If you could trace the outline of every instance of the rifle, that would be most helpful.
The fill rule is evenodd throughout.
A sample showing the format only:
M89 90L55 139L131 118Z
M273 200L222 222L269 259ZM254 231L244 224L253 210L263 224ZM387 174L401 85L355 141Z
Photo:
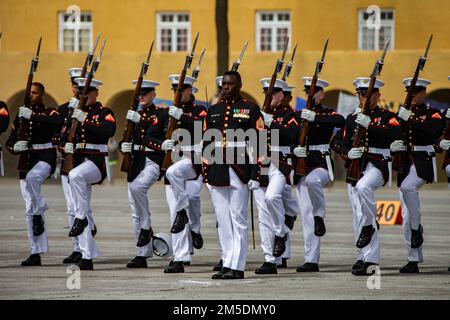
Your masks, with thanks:
M410 110L415 89L417 81L420 71L424 68L427 58L433 36L431 33L424 55L419 58L417 66L409 88L403 106L405 109ZM403 170L403 162L404 164L406 152L399 152L393 155L393 160L392 164L393 170L398 171L400 174ZM406 122L400 119L401 129L401 135L404 139L408 128ZM407 152L411 151L407 145Z
M203 58L205 52L205 48L204 47L200 55L198 64L197 65L195 69L193 70L192 75L193 78L198 79L199 74Z
M286 81L287 77L289 77L293 64L293 62L297 48L297 43L296 43L293 50L290 61L289 62L286 66L285 69L282 79L284 81Z
M237 71L243 59L245 52L247 48L248 44L249 41L247 40L242 49L238 59L235 61L234 62L232 66L231 71Z
M366 99L361 112L365 115L369 115L371 99L374 89L377 77L381 72L384 62L385 57L390 41L390 39L386 44L380 59L376 61L370 78L371 78L366 96ZM354 159L350 161L348 168L346 182L349 183L353 183L358 181L360 177L361 172L361 164L360 159ZM357 130L355 134L353 143L352 147L356 148L360 146L362 138L366 135L366 128L358 124Z
M319 74L321 73L323 67L329 39L327 39L324 46L321 59L316 62L316 66L314 74L312 78L310 88L308 94L306 105L306 110L312 110L314 106L314 94ZM309 128L309 122L303 119L302 120L301 129L299 137L299 146L306 147L306 143L307 135ZM298 158L295 170L297 174L302 176L306 175L307 171L307 163L306 158Z
M242 62L245 52L247 48L248 44L249 41L247 40L243 47L239 56L237 60L235 60L230 71L237 71L239 67ZM219 102L222 98L222 94L220 90L218 90L218 100Z
M106 39L105 39L100 50L99 54L97 58L93 63L85 84L83 94L77 108L82 109L86 106L87 101L88 97L87 96L90 85L95 73L99 67L106 42ZM73 167L73 154L69 153L65 155L65 160L61 169L61 173L62 172L68 175ZM77 119L73 118L70 130L68 136L68 143L73 143L74 141L76 132L78 128L79 123Z
M83 67L81 73L80 77L85 77L88 67L90 66L93 60L94 56L100 37L100 32L99 32L96 38L95 43L93 49L89 52L88 53Z
M285 45L282 54L281 58L277 60L275 68L271 78L271 81L265 95L265 99L262 107L262 111L267 113L270 111L273 92L273 88L274 88L278 73L282 70L286 53L289 41L289 37L287 37L285 41Z
M142 65L140 73L134 92L132 100L132 104L130 110L135 111L137 110L139 104L139 100L140 92L142 85L145 74L146 75L149 65L150 58L152 53L154 41L152 41L151 45L146 61ZM126 128L123 134L123 142L130 142L132 139L132 135L135 129L135 125L132 121L128 120L126 126ZM121 169L122 172L129 172L131 166L132 160L132 152L130 153L124 153Z
M30 96L31 92L31 88L33 81L34 72L36 72L38 65L39 61L39 57L42 40L42 35L39 40L36 55L32 60L26 86L24 102L24 106L30 107L31 102L31 98ZM20 153L19 160L17 168L19 172L24 172L28 171L29 163L29 151L25 151ZM25 140L26 133L29 129L29 120L21 117L19 121L20 121L18 136L18 140Z
M191 52L186 56L185 63L182 71L180 77L174 99L174 104L177 108L181 108L182 104L181 100L183 91L183 86L187 71L190 67L192 62L196 46L199 34L198 32L197 32ZM169 120L168 126L166 134L166 139L171 139L173 131L175 130L178 121L171 117ZM172 163L171 150L167 150L163 163L160 170L164 171L168 169Z

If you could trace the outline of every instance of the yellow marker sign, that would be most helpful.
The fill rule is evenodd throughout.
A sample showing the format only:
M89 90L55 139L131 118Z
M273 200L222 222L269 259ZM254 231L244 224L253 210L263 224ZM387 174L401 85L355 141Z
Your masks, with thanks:
M386 225L402 225L401 205L400 201L377 201L376 204L377 209L377 213L376 217L379 224Z

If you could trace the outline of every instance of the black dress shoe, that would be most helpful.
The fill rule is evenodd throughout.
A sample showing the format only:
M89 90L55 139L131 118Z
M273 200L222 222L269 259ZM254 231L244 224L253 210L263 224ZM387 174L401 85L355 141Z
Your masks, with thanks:
M95 224L94 223L94 228L95 229L91 230L92 237L96 237L95 236L97 233L97 228Z
M43 217L40 215L34 215L33 218L33 235L35 236L39 236L43 234L45 230L44 225Z
M129 268L147 268L147 258L142 256L136 256L136 257L131 260L131 261L127 263L126 267Z
M296 270L298 272L319 272L319 268L318 264L314 263L312 263L306 262L308 263L304 263L301 267L300 265Z
M275 263L264 262L261 267L260 267L255 270L255 274L277 274L277 267Z
M203 246L204 242L201 234L200 233L196 233L193 231L191 231L192 241L193 247L196 249L201 249Z
M87 218L81 219L75 218L74 222L71 229L69 233L69 237L76 237L82 234L84 230L88 225L88 222Z
M364 276L369 275L374 273L374 271L373 271L370 273L367 272L367 271L370 266L377 265L376 263L366 262L362 262L364 263L359 266L361 267L352 270L352 274L358 276Z
M149 244L153 236L153 232L151 228L149 230L143 229L141 228L137 243L137 247L143 247Z
M41 259L39 254L31 254L26 260L22 261L21 266L41 266Z
M82 256L81 252L78 252L74 251L74 252L63 260L63 263L66 264L76 264L80 262L82 258Z
M79 269L82 270L93 270L93 263L92 259L82 259L78 264Z
M227 272L223 274L223 280L244 279L244 271L234 270L232 269Z
M419 225L419 229L417 230L411 229L411 248L416 249L423 245L423 229L422 225Z
M223 279L225 273L229 272L232 269L224 267L218 272L218 273L213 275L212 278L213 279Z
M324 221L322 217L316 216L314 218L315 225L314 228L314 233L317 237L321 237L326 234L326 229Z
M222 259L214 266L212 271L221 271L223 266L223 261Z
M184 230L186 224L188 223L189 219L185 210L184 209L180 211L178 211L173 224L171 228L170 232L175 234L180 232Z
M363 226L360 234L356 244L357 248L359 248L361 249L367 246L371 241L372 236L375 231L375 230L372 225L366 225L368 226Z
M282 237L276 236L275 237L274 243L273 256L276 257L280 257L284 252L286 248L286 246L287 234Z
M287 260L289 259L285 258L282 258L282 263L278 265L277 264L277 268L287 268Z
M294 221L295 222L297 217L295 216L293 217L285 214L285 219L284 224L291 230L293 230L294 225Z
M357 260L355 264L352 266L352 270L358 269L361 268L364 263L363 260Z
M164 269L164 273L184 273L184 269L183 262L181 261L171 261L168 266Z
M410 261L398 271L401 273L419 273L418 262L414 262Z
M449 266L448 271L450 271L450 267Z
M183 261L183 265L186 266L190 266L191 265L190 261Z

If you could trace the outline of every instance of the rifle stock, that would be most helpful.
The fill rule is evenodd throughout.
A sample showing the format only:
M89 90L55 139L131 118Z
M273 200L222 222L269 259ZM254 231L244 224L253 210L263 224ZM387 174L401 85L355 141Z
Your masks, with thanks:
M374 67L371 75L371 79L366 96L366 99L361 112L365 115L369 115L371 99L374 89L376 81L377 76L381 73L382 68L384 64L384 60L390 41L388 41L385 46L383 53L380 59L381 60L377 60ZM347 183L354 183L358 181L360 177L361 173L361 158L350 160L346 180ZM359 147L363 138L366 133L366 128L358 124L357 130L355 134L353 142L352 147L355 148Z
M191 52L186 57L184 66L182 71L180 77L174 99L174 106L178 108L182 108L181 102L183 90L183 86L187 71L190 68L195 51L196 44L198 39L199 33L197 32ZM176 128L177 122L174 118L170 117L166 134L166 139L171 139L173 132ZM171 150L168 150L163 161L161 168L162 171L166 171L172 164L172 158L171 154L172 154Z
M30 107L31 102L31 98L30 96L31 92L31 88L33 80L34 72L36 72L38 65L41 45L42 41L42 37L40 37L37 48L36 55L31 62L30 71L28 75L26 89L25 91L24 104L26 107ZM29 167L29 151L25 151L20 153L19 157L18 166L17 168L19 172L24 172L28 171ZM21 117L19 121L20 121L18 135L18 140L25 140L27 131L29 130L29 120Z
M431 34L424 54L424 55L420 57L409 88L403 106L405 109L410 110L412 105L413 93L415 89L417 81L420 71L424 68L431 43L433 36ZM407 152L409 152L409 146L406 152L398 152L393 155L392 169L400 173L404 172L403 171L403 163L405 163L406 157ZM403 140L405 140L405 136L407 131L407 125L404 121L400 119L401 133Z
M136 86L134 92L131 106L130 110L137 111L138 106L139 104L139 100L140 92L142 85L144 77L147 72L152 51L154 42L152 41L149 53L146 61L142 65L141 69ZM132 136L135 128L135 124L129 120L127 122L122 141L124 142L128 142L132 141ZM121 169L122 172L129 172L132 162L132 156L133 152L129 153L124 153L123 158Z
M328 44L329 39L327 39L325 43L324 48L322 53L322 57L318 62L317 60L315 71L311 81L311 83L308 94L306 105L306 110L312 110L314 106L314 94L318 78L323 66ZM303 119L302 118L302 123L298 141L300 147L306 147L307 136L309 129L309 122ZM307 175L307 158L298 158L297 161L295 171L298 175L303 176Z
M77 108L82 109L86 106L88 97L87 96L88 91L94 75L100 63L103 52L106 43L106 39L104 41L98 57L93 63L85 84L84 90L81 99ZM63 164L61 170L62 173L69 174L73 167L73 153L69 153L65 155ZM73 143L75 138L76 132L78 128L79 123L77 119L73 118L72 121L68 137L68 143Z

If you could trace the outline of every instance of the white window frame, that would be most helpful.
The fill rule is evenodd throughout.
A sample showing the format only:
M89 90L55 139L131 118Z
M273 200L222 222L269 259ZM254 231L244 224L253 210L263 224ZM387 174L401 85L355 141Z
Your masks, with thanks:
M374 48L370 49L363 49L363 29L364 25L367 20L363 19L365 12L366 14L366 9L359 9L358 12L358 49L362 51L377 51L379 47L379 29L374 28ZM381 8L381 12L391 12L393 17L392 20L380 20L380 27L390 27L392 31L388 50L393 50L395 43L395 20L396 14L394 9L386 8L385 9Z
M160 52L183 52L177 50L178 43L177 40L177 29L187 29L187 51L191 50L190 49L191 43L191 16L189 12L157 12L156 16L157 34L157 50ZM161 29L171 29L172 49L171 51L162 51L161 49L162 45L161 40ZM190 21L186 22L184 21L180 22L176 21L168 22L162 22L162 15L174 15L174 17L178 17L176 16L180 14L188 15Z
M86 11L81 13L74 16L74 22L68 22L63 20L67 12L59 12L58 16L59 24L59 52L80 52L79 35L79 31L82 29L89 29L89 50L91 50L93 45L93 40L92 36L93 32L93 23L92 12ZM67 29L74 30L74 51L64 51L64 30ZM90 14L91 18L91 22L81 22L80 18L82 14Z
M256 11L256 52L278 52L277 47L277 29L282 28L288 28L288 33L289 38L288 49L289 49L291 45L292 31L292 15L290 11L277 11L266 10L262 11ZM271 50L261 50L261 28L267 28L272 30ZM274 14L274 21L262 21L262 14ZM289 14L289 21L278 21L278 14Z

